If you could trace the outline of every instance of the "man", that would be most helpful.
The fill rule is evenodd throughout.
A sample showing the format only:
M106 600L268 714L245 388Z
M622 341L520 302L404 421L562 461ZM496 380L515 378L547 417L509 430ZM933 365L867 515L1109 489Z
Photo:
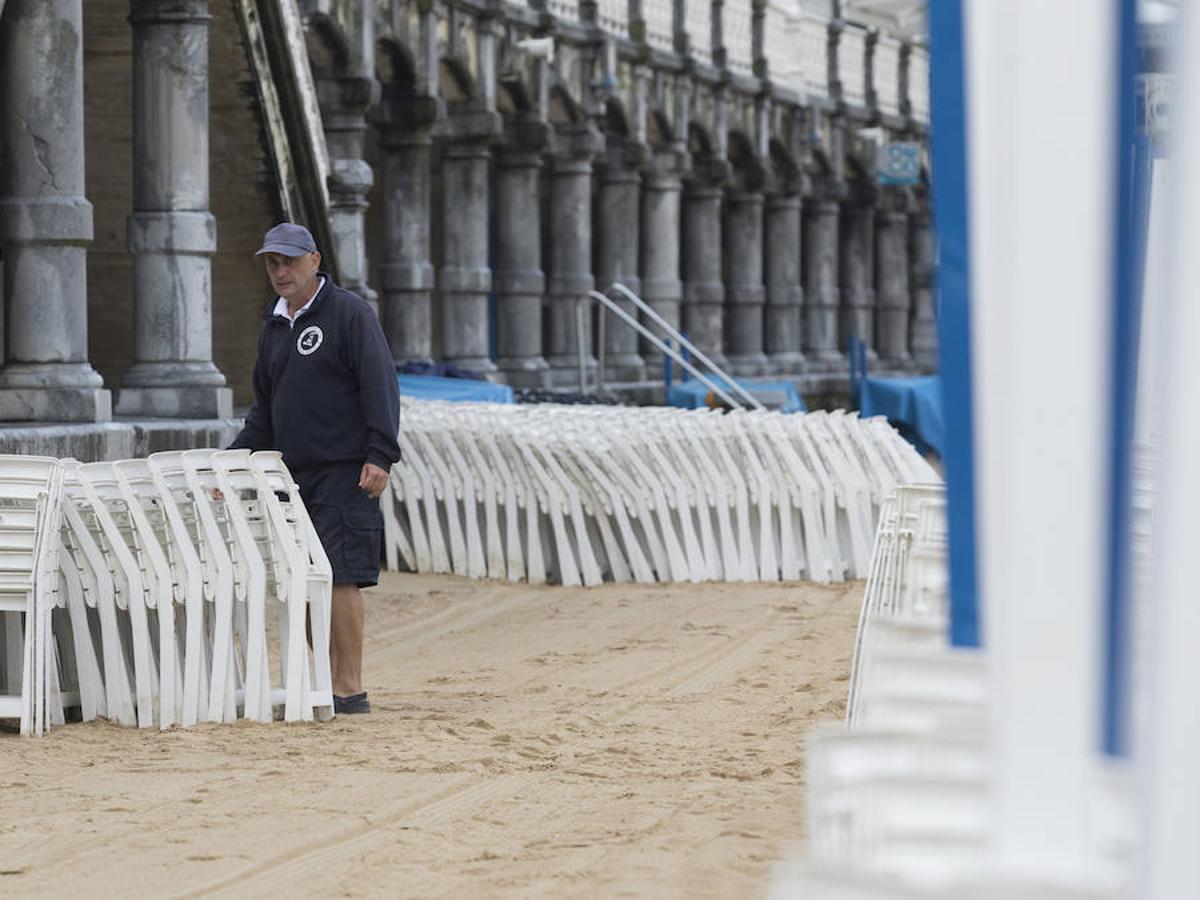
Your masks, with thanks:
M253 376L254 402L243 429L230 448L279 449L295 480L331 563L333 579L330 655L335 714L370 712L362 681L362 645L365 610L359 588L377 584L383 523L378 498L387 485L390 467L401 458L398 444L399 392L392 356L378 319L364 299L337 286L320 268L321 256L308 229L286 222L269 230L257 255L265 257L267 275L278 297L265 311Z

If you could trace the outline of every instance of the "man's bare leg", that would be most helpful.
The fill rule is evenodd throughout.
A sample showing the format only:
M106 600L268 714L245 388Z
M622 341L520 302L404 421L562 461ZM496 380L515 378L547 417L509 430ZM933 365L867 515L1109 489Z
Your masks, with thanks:
M349 697L362 692L362 655L365 609L359 588L353 583L333 584L332 595L331 638L330 656L334 694L340 697Z

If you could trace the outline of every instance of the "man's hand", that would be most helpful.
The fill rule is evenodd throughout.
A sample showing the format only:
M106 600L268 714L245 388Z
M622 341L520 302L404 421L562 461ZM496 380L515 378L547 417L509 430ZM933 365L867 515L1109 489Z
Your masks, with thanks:
M371 498L378 498L387 486L389 475L387 471L382 468L367 462L362 468L358 485L362 490L366 491Z

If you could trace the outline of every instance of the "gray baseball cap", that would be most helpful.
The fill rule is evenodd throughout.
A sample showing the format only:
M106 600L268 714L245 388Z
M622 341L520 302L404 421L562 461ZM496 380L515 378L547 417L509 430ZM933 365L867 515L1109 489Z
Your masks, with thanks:
M317 252L317 247L311 233L303 226L287 222L276 225L265 234L262 247L257 251L256 255L271 253L292 257L296 257L308 253Z

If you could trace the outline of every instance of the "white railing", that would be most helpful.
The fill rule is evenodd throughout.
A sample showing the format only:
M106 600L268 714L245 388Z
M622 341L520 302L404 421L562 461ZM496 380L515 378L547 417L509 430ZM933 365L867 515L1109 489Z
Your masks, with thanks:
M828 92L828 21L802 12L801 15L792 21L789 28L790 42L795 48L799 56L799 65L805 92L812 96L826 96Z
M579 0L548 0L547 5L547 11L556 17L565 21L576 22L580 20L579 5Z
M866 101L865 66L866 30L858 26L846 25L840 34L838 48L838 77L842 87L842 100L849 105L864 106Z
M804 93L804 77L801 65L801 54L793 27L797 12L794 0L769 0L766 10L766 19L764 25L765 55L767 59L769 78L776 84L800 93Z
M598 24L603 31L611 35L622 38L629 38L629 7L628 0L598 0L597 7L597 14Z
M685 24L689 40L690 55L699 62L706 65L712 65L712 32L711 3L707 0L685 0L686 4Z
M751 74L753 67L752 25L752 12L750 0L727 0L723 8L722 32L726 51L726 63L729 70L741 74Z
M873 71L874 86L878 107L883 114L899 115L900 93L899 73L900 59L900 42L895 38L880 34L875 47Z
M669 0L643 0L642 8L645 21L647 43L652 47L670 51L674 49L673 18L673 3Z
M928 123L930 110L929 103L929 60L927 48L913 46L909 60L908 94L911 105L911 116L919 122Z

